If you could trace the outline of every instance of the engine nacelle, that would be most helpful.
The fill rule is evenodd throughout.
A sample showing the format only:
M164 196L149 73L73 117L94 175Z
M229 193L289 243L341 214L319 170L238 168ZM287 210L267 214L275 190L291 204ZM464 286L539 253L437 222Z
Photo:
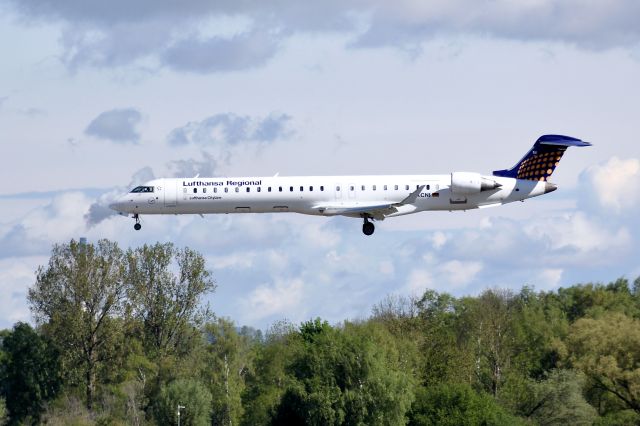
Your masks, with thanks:
M455 172L451 174L451 190L454 194L463 195L470 195L479 193L483 191L491 190L499 188L502 185L492 179L481 176L479 173L465 172Z

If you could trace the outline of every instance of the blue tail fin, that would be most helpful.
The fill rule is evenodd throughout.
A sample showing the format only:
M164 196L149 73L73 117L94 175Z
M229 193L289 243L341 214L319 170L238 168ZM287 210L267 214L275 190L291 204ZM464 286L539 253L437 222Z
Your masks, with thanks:
M536 142L530 150L516 165L509 169L493 171L494 176L508 177L527 180L545 181L551 176L567 148L571 146L582 147L587 146L591 146L590 142L585 142L579 139L567 136L557 135L542 135Z

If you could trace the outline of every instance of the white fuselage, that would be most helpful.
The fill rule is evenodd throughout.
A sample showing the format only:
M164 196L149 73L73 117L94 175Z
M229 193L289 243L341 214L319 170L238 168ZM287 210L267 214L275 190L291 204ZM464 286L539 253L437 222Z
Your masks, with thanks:
M330 216L338 214L353 217L368 217L380 220L384 218L431 210L465 210L523 200L552 191L556 187L547 182L490 176L491 180L499 184L498 188L471 193L455 193L452 189L452 175L383 175L379 176L317 176L213 178L172 178L156 179L145 184L150 192L130 192L116 200L110 207L124 214L196 214L292 212L304 214ZM395 211L379 217L366 214L366 208L396 204Z

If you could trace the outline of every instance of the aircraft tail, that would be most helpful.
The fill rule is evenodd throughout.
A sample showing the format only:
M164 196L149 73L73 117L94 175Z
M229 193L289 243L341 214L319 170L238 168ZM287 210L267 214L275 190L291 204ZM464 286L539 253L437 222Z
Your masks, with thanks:
M508 177L526 180L545 181L551 176L567 148L573 146L579 147L590 146L592 144L573 137L558 135L542 135L535 143L529 151L516 165L509 169L493 171L494 176Z

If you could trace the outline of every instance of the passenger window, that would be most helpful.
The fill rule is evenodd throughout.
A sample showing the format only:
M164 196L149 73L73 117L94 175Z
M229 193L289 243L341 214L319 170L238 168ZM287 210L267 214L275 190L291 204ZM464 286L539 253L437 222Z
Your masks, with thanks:
M336 191L340 191L340 186L336 186Z
M405 185L405 189L408 190L409 190L409 185Z
M320 186L320 191L324 191L324 186Z
M350 191L354 191L354 186L350 186Z
M426 189L429 190L430 190L430 185L426 185Z
M239 187L235 187L235 192L238 193L240 188Z
M394 189L397 190L398 190L398 185L394 185Z
M310 186L309 189L310 192L314 191L313 190L313 186Z
M293 186L290 186L290 192L293 192L294 188Z
M214 193L217 193L217 187L214 187L213 189Z
M257 187L257 192L261 192L261 187Z
M228 193L228 187L225 187L224 190L225 193Z
M373 185L372 188L373 191L377 190L376 189L376 185Z
M361 188L362 191L365 191L365 185L362 185Z
M303 186L300 186L300 192L303 192Z
M207 192L207 188L205 188L207 187L203 188L202 192L205 193Z
M197 188L193 188L193 193L197 193Z
M186 194L188 192L187 188L183 188L183 192Z
M420 185L416 185L416 189L417 191L420 187Z
M250 192L250 187L247 187L246 190L247 193Z
M268 187L268 192L271 192L271 187Z
M388 187L387 189L387 185L384 185L383 189L385 190L383 191L387 191Z
M279 192L282 192L283 190L281 186L279 188Z

